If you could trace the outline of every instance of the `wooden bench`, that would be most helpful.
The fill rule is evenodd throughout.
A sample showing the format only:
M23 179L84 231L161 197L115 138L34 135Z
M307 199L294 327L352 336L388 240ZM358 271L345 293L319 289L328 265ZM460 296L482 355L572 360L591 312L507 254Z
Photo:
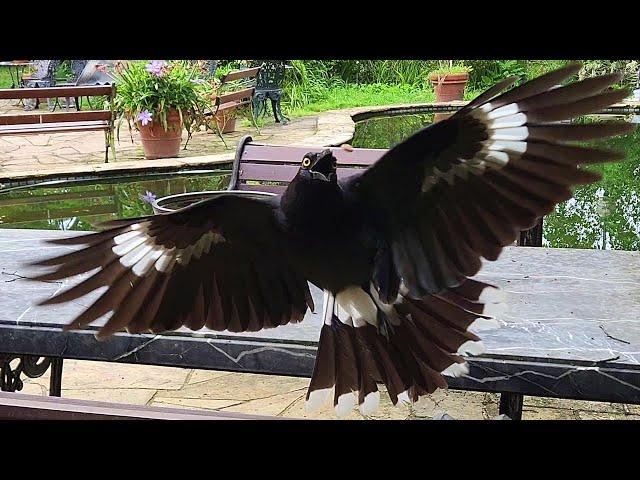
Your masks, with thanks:
M486 263L477 278L498 285L505 293L510 309L501 320L505 326L494 331L483 332L487 353L469 359L470 373L463 377L447 379L451 389L500 393L500 412L514 419L522 418L523 395L633 404L640 404L640 328L633 312L640 310L637 286L640 282L640 252L542 248L507 247L497 261ZM36 272L25 263L57 254L68 248L44 243L45 239L65 237L83 232L0 229L0 264L3 268L0 284L0 296L3 300L0 320L0 364L3 377L15 379L23 372L9 360L33 355L52 358L51 393L60 395L63 358L308 377L312 374L322 318L323 292L311 286L316 312L307 312L303 322L262 331L236 334L203 330L194 333L185 328L160 335L119 333L104 343L94 339L97 327L91 326L79 331L63 332L63 326L99 296L95 291L79 302L46 307L33 307L34 301L51 295L62 287L58 282L27 282L24 278ZM285 146L256 144L245 136L237 148L230 189L282 192L297 171L302 157L306 152L324 150L322 146ZM385 151L377 149L355 149L352 153L335 146L339 178L359 171L379 158ZM65 288L86 279L86 274L67 281ZM24 374L39 375L42 369L32 369Z
M241 139L238 145L232 169L232 175L228 190L255 190L273 193L282 193L298 171L303 154L320 147L269 145L253 143L251 137L247 135ZM340 147L330 147L338 161L338 178L344 178L361 171L377 161L387 150L358 148L352 151L348 151ZM542 218L536 227L522 232L516 244L524 246L542 246Z
M212 114L220 119L222 126L220 129L221 133L227 133L235 130L235 109L247 105L251 106L256 86L257 77L261 67L250 68L232 71L221 77L219 90L220 92L216 98L214 109ZM252 114L252 119L255 124L255 120Z
M30 113L20 114L0 115L0 135L22 135L60 133L84 131L105 131L105 162L109 161L109 148L115 161L116 155L114 133L114 107L115 85L104 85L102 86L81 86L13 89L0 89L0 100L70 97L87 97L106 96L109 100L109 108L89 111Z
M242 414L240 413L210 411L198 409L187 409L123 404L63 398L47 397L0 391L0 420L270 420L283 418Z

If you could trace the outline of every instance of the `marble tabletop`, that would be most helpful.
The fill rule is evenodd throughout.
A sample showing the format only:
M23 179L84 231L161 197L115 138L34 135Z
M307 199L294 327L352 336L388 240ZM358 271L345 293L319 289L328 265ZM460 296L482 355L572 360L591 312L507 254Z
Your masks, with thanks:
M496 262L487 262L476 278L500 287L505 292L508 310L497 318L501 326L498 330L480 332L488 352L477 358L508 366L509 375L517 374L519 364L527 365L521 369L525 373L534 365L572 365L571 370L606 367L621 369L633 376L625 380L627 388L637 393L640 403L640 383L636 384L635 375L640 373L640 252L520 247L508 247ZM0 229L0 351L13 351L19 343L21 349L38 348L24 346L30 332L48 332L44 338L64 342L65 351L70 349L75 337L73 332L63 333L60 328L101 293L102 288L75 302L45 307L33 306L37 302L84 278L80 275L65 282L35 282L22 279L34 271L24 263L64 252L72 248L41 243L45 239L78 234L74 232L10 229ZM316 312L309 312L302 323L262 331L239 334L202 330L196 333L183 329L168 335L138 335L118 334L121 341L127 336L130 350L110 353L112 360L155 363L155 359L139 357L148 345L159 341L186 342L190 345L181 355L203 343L230 359L232 368L239 365L239 358L265 350L287 350L288 354L304 358L304 372L296 372L294 367L283 368L282 373L306 375L312 366L321 324L322 292L313 288ZM111 341L92 343L71 356L78 358L109 357L93 353L96 349L109 350ZM265 358L238 369L264 371L269 363ZM482 380L476 380L478 390L486 390ZM549 375L564 375L561 371ZM137 359L128 358L133 352Z

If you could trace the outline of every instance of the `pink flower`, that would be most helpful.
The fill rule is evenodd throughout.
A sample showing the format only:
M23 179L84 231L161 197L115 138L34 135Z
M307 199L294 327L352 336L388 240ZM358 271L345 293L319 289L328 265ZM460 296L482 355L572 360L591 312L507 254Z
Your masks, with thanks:
M164 70L167 66L167 63L163 60L153 60L146 65L146 70L157 77L162 77Z
M140 112L137 117L137 121L138 119L144 127L145 126L151 122L152 122L152 114L147 110L143 110L145 111Z
M155 198L157 198L155 194L149 191L146 191L145 194L140 196L143 201L147 203L151 203L157 199Z

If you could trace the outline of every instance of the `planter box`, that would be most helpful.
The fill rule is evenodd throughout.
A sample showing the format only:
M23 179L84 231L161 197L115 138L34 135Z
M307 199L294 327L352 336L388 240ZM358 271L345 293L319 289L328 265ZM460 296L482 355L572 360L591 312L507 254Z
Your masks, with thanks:
M436 96L436 102L447 102L464 100L464 90L468 81L469 76L468 73L442 74L435 74L431 73L429 77Z
M217 113L214 118L218 127L222 133L230 133L236 131L236 115L237 113L235 108L229 108Z

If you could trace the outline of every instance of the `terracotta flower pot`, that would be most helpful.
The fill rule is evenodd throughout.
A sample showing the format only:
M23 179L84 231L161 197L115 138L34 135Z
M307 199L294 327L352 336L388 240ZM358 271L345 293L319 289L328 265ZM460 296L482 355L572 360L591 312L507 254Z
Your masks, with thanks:
M178 111L172 108L168 113L167 118L167 130L165 131L160 121L153 121L144 126L139 121L137 123L146 159L170 158L178 156L180 149L183 128Z
M469 75L465 72L461 73L439 74L434 73L430 74L429 77L436 95L436 102L447 102L464 100L464 90L468 81Z
M214 118L218 127L222 133L230 133L235 131L236 127L236 108L229 108L217 113Z

